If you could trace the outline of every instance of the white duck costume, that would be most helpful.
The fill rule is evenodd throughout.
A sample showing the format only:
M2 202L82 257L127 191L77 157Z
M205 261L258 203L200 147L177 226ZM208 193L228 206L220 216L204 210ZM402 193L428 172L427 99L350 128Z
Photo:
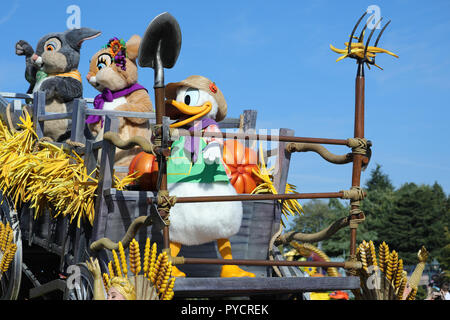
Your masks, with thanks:
M236 195L236 191L230 183L223 164L222 156L223 138L219 138L192 136L182 136L172 144L170 156L167 163L167 179L169 193L178 197L191 196L226 195ZM179 253L182 245L198 245L217 240L218 249L223 259L232 259L231 246L228 238L237 233L241 225L243 209L241 202L210 202L206 203L190 203L178 204L171 208L170 217L170 245L172 257ZM227 105L222 93L213 82L205 77L194 75L180 82L170 83L166 86L166 114L177 121L170 126L196 132L221 132L217 123L225 118L227 110ZM245 271L235 265L223 265L221 273L221 277L240 277L247 276L254 277L255 275ZM173 266L172 272L174 276L186 276L182 272Z

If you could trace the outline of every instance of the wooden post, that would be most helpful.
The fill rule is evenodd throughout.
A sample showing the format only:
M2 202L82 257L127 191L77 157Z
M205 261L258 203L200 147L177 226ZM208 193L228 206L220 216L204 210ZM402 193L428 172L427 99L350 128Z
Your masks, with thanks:
M276 167L278 168L274 174L274 185L276 189L279 194L284 194L287 181L289 166L291 155L291 153L286 151L286 146L287 142L281 142L280 140L278 148L278 155ZM295 131L291 129L281 128L280 131L280 135L287 136L293 136Z
M165 115L165 88L164 84L156 84L154 88L155 92L155 97L156 119L156 125L161 126L159 132L161 140L163 144L166 137L162 136L164 131L162 126L163 124L163 118ZM159 172L161 181L159 191L167 191L167 162L165 156L159 155L158 158ZM163 245L164 249L169 249L170 245L169 226L165 225L163 229ZM162 210L158 210L161 217L165 218L166 212ZM163 148L168 146L161 145Z
M245 132L250 129L256 129L257 110L244 110L243 115L243 128L244 132Z
M115 155L116 147L107 140L103 140L100 166L99 179L97 191L98 192L95 207L95 211L96 213L93 226L93 241L104 236L108 212L104 212L102 205L104 201L104 190L112 188L113 178L114 161ZM114 132L118 132L119 124L119 120L106 114L104 124L104 132L110 131Z
M43 137L44 135L44 121L39 121L40 116L45 114L46 98L45 92L43 91L38 91L34 93L33 106L33 117L34 127L39 139Z
M359 62L355 85L355 111L354 134L354 138L364 138L364 111L365 89L364 64L363 62ZM361 172L363 157L363 155L359 154L353 154L352 182L352 187L359 187L360 185ZM350 243L350 257L355 259L356 251L356 238L357 228L351 228ZM359 209L359 206L352 205L350 209ZM351 219L355 219L359 217L352 215Z
M80 142L85 144L84 127L85 129L86 105L86 101L83 99L76 99L73 101L72 120L71 133L70 140Z

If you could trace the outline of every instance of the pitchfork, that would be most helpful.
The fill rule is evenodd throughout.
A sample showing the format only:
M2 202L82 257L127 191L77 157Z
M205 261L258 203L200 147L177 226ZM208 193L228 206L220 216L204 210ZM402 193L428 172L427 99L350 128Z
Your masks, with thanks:
M357 70L355 90L355 114L354 137L358 139L364 139L364 111L365 89L364 64L375 65L375 55L370 59L367 55L369 44L373 36L375 31L381 22L382 18L379 19L375 24L365 44L363 54L359 55L352 53L352 44L354 37L356 31L363 18L367 15L366 11L358 20L351 33L348 45L348 57L356 59L358 65ZM360 183L361 173L362 167L367 165L371 155L370 148L371 144L368 140L366 155L353 153L352 187L360 188ZM351 202L352 215L352 219L356 219L360 220L364 219L364 214L359 209L359 202ZM351 229L350 254L351 257L356 257L356 227ZM369 24L375 18L376 17L372 16L367 21L358 38L358 42L362 43L364 39L364 34ZM374 47L377 47L380 38L391 21L388 21L381 30L375 42Z
M352 58L357 60L358 65L358 69L357 76L360 76L364 77L364 63L372 65L375 65L375 56L371 59L367 57L367 51L372 37L375 31L381 22L383 18L382 16L375 24L369 36L366 41L364 49L363 57L359 56L355 54L351 53L352 42L355 37L354 35L362 19L367 15L366 11L359 19L354 27L350 36L348 47L348 57ZM360 34L358 38L358 42L361 43L363 42L364 34L369 24L375 17L373 14L367 21ZM377 47L379 41L386 28L390 24L391 20L389 20L384 26L381 30L375 42L374 47Z

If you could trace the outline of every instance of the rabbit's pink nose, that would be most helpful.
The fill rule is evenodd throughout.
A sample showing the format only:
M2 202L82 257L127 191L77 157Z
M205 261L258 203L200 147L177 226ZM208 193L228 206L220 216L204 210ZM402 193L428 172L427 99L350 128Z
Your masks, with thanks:
M33 54L31 58L32 58L33 61L35 61L40 57L36 54Z
M89 81L92 76L89 72L86 77L88 81Z

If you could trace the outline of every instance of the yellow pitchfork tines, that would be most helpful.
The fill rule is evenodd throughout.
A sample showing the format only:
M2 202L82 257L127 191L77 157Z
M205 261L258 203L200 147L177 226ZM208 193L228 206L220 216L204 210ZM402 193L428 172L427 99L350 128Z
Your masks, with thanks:
M365 32L369 24L375 17L375 15L371 16L367 21L360 34L359 37L354 36L358 26L367 13L366 11L359 19L354 27L350 36L349 42L345 42L345 49L339 49L330 44L331 50L342 55L335 61L339 61L349 57L357 60L359 64L365 63L370 70L370 65L374 65L382 70L384 70L374 62L377 53L385 53L398 58L398 56L394 53L385 49L378 47L378 43L383 33L391 21L388 21L381 30L375 42L374 46L368 46L374 33L383 19L382 17L376 22L365 44L364 41ZM353 43L353 39L357 39L357 42Z

